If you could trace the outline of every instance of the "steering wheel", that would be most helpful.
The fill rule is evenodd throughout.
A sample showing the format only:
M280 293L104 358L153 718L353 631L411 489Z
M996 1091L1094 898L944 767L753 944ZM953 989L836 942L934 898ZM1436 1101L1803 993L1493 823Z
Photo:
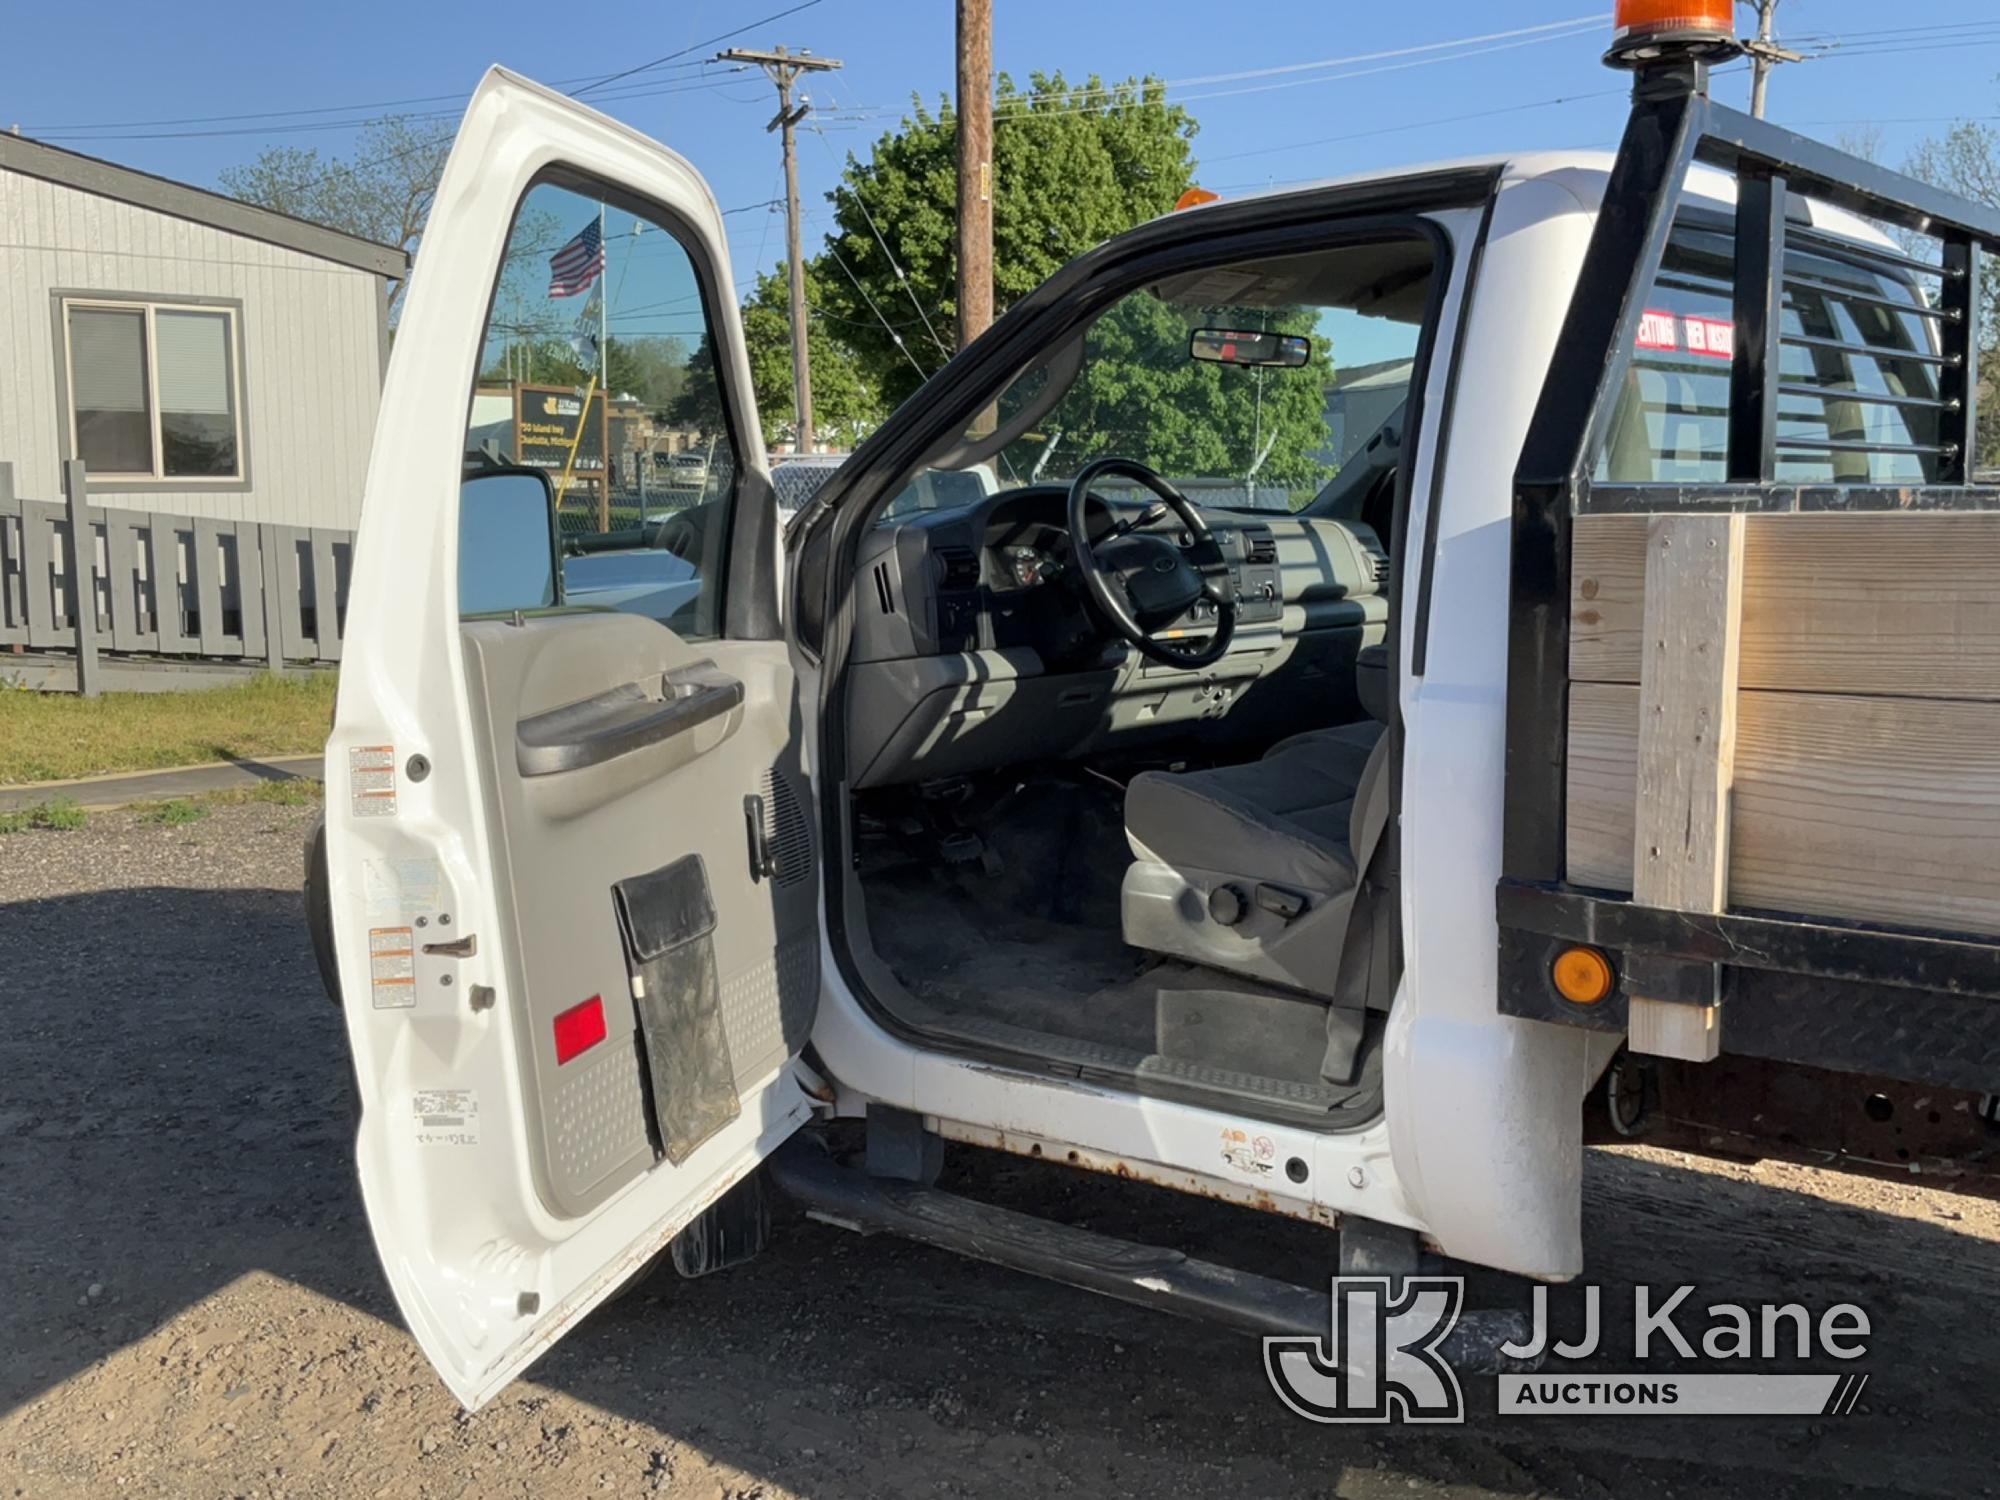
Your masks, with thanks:
M1087 464L1073 479L1067 498L1067 524L1072 556L1093 602L1116 632L1143 655L1169 666L1188 669L1208 666L1223 657L1233 636L1237 611L1229 568L1203 517L1192 503L1159 474L1136 460L1109 456ZM1114 525L1110 532L1093 543L1086 524L1092 485L1110 475L1134 480L1159 498L1144 511ZM1205 602L1213 610L1213 627L1204 646L1178 647L1154 634ZM1147 529L1171 511L1178 516L1190 538L1185 546Z

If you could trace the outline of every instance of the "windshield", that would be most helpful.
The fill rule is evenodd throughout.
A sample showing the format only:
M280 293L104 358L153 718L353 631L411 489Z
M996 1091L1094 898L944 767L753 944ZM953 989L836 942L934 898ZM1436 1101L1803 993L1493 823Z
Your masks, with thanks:
M1115 300L1082 334L1020 373L967 434L956 456L962 469L990 466L997 487L1067 482L1088 462L1111 454L1135 458L1155 468L1200 505L1295 512L1311 504L1402 405L1409 388L1428 298L1432 259L1427 240L1408 236L1299 256L1240 263L1177 275Z

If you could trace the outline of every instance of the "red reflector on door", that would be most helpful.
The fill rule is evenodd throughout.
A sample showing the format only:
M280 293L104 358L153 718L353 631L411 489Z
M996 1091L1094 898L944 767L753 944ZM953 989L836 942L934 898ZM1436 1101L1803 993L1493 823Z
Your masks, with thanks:
M594 995L588 1000L557 1015L553 1023L557 1064L565 1063L605 1039L607 1032L604 1010L601 996Z

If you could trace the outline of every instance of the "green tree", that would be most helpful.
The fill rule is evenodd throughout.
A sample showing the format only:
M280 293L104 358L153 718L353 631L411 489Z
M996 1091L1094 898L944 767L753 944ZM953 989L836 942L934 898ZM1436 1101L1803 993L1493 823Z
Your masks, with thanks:
M884 411L881 396L848 343L830 328L830 315L822 310L825 294L822 276L809 266L805 278L815 435L842 447L851 447L880 421ZM743 307L743 324L759 411L767 442L789 435L796 424L787 276L773 273L760 276Z
M726 432L720 389L717 378L713 344L710 336L704 335L694 357L689 363L681 390L672 401L666 413L667 421L674 426L691 429L706 437L719 436Z
M2000 207L2000 132L1978 122L1964 121L1943 136L1924 140L1905 164L1904 172L1996 209ZM2000 268L1991 257L1983 257L1979 300L1980 314L1978 340L1981 377L1973 458L1976 467L2000 466L2000 381L1996 381L1995 361L2000 358ZM1936 244L1927 244L1916 253L1934 257Z
M605 346L609 392L616 397L633 396L655 413L666 414L674 405L688 384L689 359L686 341L673 336L651 335L629 338L612 335ZM489 341L489 356L480 379L491 384L518 382L586 388L599 374L596 364L588 364L568 337L530 329L517 331L521 336Z
M241 200L413 252L420 240L455 132L449 120L427 121L392 115L367 126L357 138L350 158L323 155L318 149L287 146L269 148L248 164L223 169L217 176L221 190ZM399 313L403 282L391 288L391 319Z
M998 313L1078 254L1138 223L1168 211L1192 181L1195 121L1182 107L1167 103L1164 85L1153 77L1106 86L1095 75L1075 86L1059 74L1031 73L1025 92L1003 73L995 95L994 194L994 296ZM849 156L840 184L830 196L837 227L813 268L822 314L835 319L863 374L891 406L907 397L956 345L956 118L948 101L932 110L919 98L899 127L878 139L867 164Z
M1333 353L1314 332L1315 314L1309 309L1194 308L1166 304L1143 290L1119 301L1090 327L1082 369L1071 387L1038 427L1008 447L1008 465L1023 476L1040 460L1050 476L1067 476L1095 458L1119 454L1139 458L1171 478L1249 478L1298 491L1315 489L1331 472L1312 455L1327 444L1326 391L1334 379ZM1313 354L1303 367L1260 369L1195 361L1188 356L1190 333L1199 326L1262 329L1313 337Z
M1070 473L1084 461L1115 452L1141 458L1173 476L1256 476L1259 482L1310 488L1325 476L1312 454L1326 445L1325 390L1333 378L1332 358L1318 338L1312 363L1299 369L1258 371L1191 361L1187 353L1189 331L1200 323L1313 334L1313 314L1299 309L1178 309L1139 293L1120 302L1092 327L1083 371L1053 413L1007 451L1012 470L1025 476L1046 453L1047 473ZM994 274L996 313L1031 291L1073 258L1116 234L1169 211L1193 181L1195 120L1151 77L1106 86L1097 76L1073 85L1061 74L1035 73L1024 91L1002 74L995 97ZM886 405L906 398L956 343L956 119L946 101L931 110L919 99L898 128L879 139L867 164L851 157L831 198L837 227L812 267L817 312L834 319L862 374L881 391Z
M613 334L607 344L608 383L613 396L634 396L656 415L665 415L686 385L690 352L685 339L669 335L647 335L628 338Z

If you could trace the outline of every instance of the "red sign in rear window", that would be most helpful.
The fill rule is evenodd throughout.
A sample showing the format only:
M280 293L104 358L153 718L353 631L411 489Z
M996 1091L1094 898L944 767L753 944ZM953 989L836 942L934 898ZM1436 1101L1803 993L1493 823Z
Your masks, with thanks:
M1697 315L1681 315L1661 310L1648 310L1642 314L1635 342L1640 350L1686 352L1695 355L1729 360L1733 358L1733 323Z

